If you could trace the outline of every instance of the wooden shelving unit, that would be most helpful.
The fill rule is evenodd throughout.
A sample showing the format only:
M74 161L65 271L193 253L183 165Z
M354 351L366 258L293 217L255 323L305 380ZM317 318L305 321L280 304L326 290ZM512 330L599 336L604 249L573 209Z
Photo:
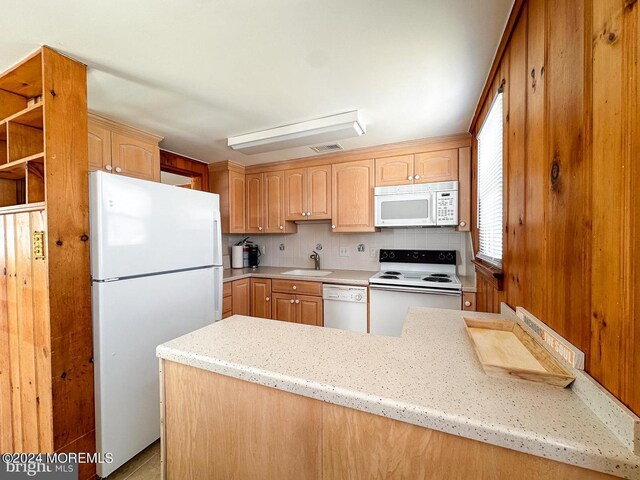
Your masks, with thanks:
M85 66L47 47L43 47L0 75L0 273L0 294L6 301L0 303L0 423L0 452L91 452L95 450L94 423L91 308L90 297L88 198L88 140ZM79 479L93 478L96 470L92 464L82 464L79 473Z

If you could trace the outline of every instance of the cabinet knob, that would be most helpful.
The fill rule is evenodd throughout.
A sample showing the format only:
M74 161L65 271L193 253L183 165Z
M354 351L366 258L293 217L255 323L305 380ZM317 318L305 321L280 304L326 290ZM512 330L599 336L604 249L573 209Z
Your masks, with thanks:
M460 227L464 227L466 226L466 222L462 221L461 221L459 225Z
M420 175L415 175L415 180L419 180L420 179Z
M293 290L297 290L297 286L295 285L293 285L292 288Z
M311 216L311 212L307 212L307 216Z
M112 171L113 169L114 168L110 165L106 165L105 168L106 171Z
M291 299L290 302L292 305L294 303L294 299Z
M279 226L279 229L282 230L284 229L284 226Z
M411 181L409 180L413 180L413 176L409 176L408 175L407 180Z
M257 228L259 229L257 230L262 231L263 227L261 226Z
M270 297L267 296L265 299L265 301L269 302L270 301Z
M464 302L464 304L466 307L470 307L471 306L471 302L468 300Z
M336 227L336 225L334 224L330 227L333 229L337 228Z
M303 216L306 216L307 215L306 212L301 212L302 217Z
M120 173L124 170L120 167L116 167L115 169L116 173Z
M300 302L299 299L296 299L295 302L297 304L301 303Z

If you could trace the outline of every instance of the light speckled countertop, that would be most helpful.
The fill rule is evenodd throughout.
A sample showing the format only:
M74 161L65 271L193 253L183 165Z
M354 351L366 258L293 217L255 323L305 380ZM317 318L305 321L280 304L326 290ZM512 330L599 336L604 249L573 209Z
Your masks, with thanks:
M378 271L345 270L333 269L327 269L333 272L325 277L309 277L297 275L285 275L284 272L300 268L298 267L272 267L266 266L253 269L249 268L237 269L224 269L223 283L250 277L265 278L278 278L309 281L316 281L325 283L342 284L346 284L360 286L368 286L370 277L374 275ZM459 276L462 286L462 292L476 292L475 276L471 275L467 276Z
M241 316L234 316L159 346L157 352L159 357L274 388L535 455L632 479L640 479L640 459L623 446L571 390L522 381L488 377L481 368L464 328L462 311L414 308L409 311L401 337L386 337ZM498 315L474 313L474 316L494 317Z

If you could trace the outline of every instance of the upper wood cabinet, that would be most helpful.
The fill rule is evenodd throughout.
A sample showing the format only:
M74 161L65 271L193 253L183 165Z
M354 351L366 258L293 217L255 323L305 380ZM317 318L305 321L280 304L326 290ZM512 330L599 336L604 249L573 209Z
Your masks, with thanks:
M373 188L375 178L374 169L374 160L364 160L332 165L332 232L375 232L373 205L374 207Z
M88 154L90 171L101 170L113 173L147 180L160 181L160 156L158 144L163 138L91 113L89 113L89 149Z
M414 154L375 159L376 176L375 181L375 186L389 186L413 184L414 160Z
M219 194L220 198L220 204L222 233L244 233L246 229L246 214L245 210L246 194L246 184L244 171L244 167L228 162L222 162L209 165L209 192Z
M459 163L458 154L458 148L381 158L375 159L376 171L375 186L389 186L458 180Z
M325 220L331 218L331 164L306 168L286 170L284 173L285 177L285 219L290 221L311 220Z
M246 233L293 233L297 231L295 224L285 221L285 190L284 186L285 178L284 171L271 172L246 175Z
M414 183L440 182L447 181L458 180L458 172L459 168L458 161L458 148L446 150L429 152L415 154L414 161Z
M270 319L271 317L272 304L271 299L272 292L271 285L271 279L253 278L251 280L251 316Z
M459 201L459 210L457 231L470 231L471 221L471 184L472 180L471 167L471 147L464 147L459 149L459 167L458 171L459 177L459 191L458 195Z

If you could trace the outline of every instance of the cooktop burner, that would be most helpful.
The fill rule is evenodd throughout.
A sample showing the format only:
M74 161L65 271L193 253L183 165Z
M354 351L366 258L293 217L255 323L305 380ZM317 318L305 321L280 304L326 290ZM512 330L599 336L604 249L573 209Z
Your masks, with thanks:
M379 278L386 279L398 279L400 278L396 275L380 275Z
M421 280L425 281L441 283L451 283L452 281L450 278L446 277L432 275L424 278Z
M385 271L384 274L387 275L392 275L396 276L401 275L401 273L396 271Z
M428 276L433 277L437 277L448 278L449 276L448 274L442 273L433 273Z

